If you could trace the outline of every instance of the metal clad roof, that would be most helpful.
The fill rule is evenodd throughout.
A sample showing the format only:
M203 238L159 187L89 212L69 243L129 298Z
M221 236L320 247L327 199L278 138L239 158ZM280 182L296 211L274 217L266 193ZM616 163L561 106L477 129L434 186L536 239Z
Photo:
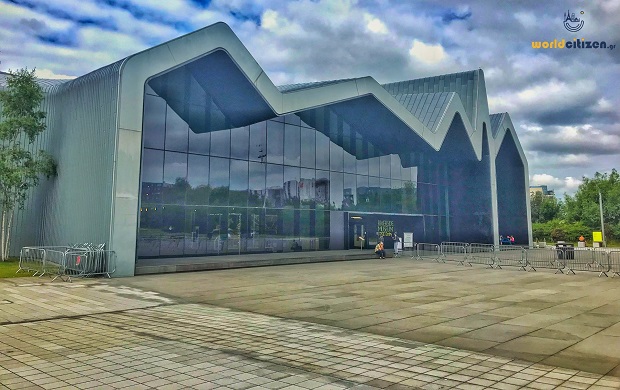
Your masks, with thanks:
M501 124L503 121L505 114L506 113L499 113L495 114L491 114L490 117L491 127L491 131L494 139L496 137L500 129Z
M441 92L439 93L414 93L398 94L394 95L394 98L423 123L433 131L440 117L445 110L450 101L450 96L455 93L449 92Z
M290 84L275 87L279 90L279 91L283 93L296 91L306 89L321 87L327 85L335 84L347 81L356 80L352 78L346 79L333 80L325 81L313 82Z

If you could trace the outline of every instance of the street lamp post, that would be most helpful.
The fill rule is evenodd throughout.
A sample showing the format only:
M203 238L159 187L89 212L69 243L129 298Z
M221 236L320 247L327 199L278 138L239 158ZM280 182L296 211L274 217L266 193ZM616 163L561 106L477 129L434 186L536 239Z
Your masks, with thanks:
M603 243L603 247L606 247L605 233L604 226L603 210L602 201L602 196L600 190L599 191L599 205L600 211L601 227Z

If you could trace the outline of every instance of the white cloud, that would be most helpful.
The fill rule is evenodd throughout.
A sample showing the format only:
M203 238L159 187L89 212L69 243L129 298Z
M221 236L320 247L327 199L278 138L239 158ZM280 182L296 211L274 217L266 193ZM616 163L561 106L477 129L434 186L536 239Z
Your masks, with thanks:
M54 73L52 70L46 69L36 68L35 73L38 78L47 79L72 79L76 77L76 76L67 75Z
M608 100L605 98L600 98L594 107L594 111L598 113L605 113L614 112L614 108L612 103Z
M575 192L578 188L582 181L573 177L569 176L563 178L558 178L553 176L549 174L534 174L530 179L530 185L533 186L542 185L546 185L549 190L554 190L557 196L567 193L571 194Z
M366 25L367 30L373 33L380 34L387 34L389 31L385 24L379 19L370 14L364 13L364 18Z
M523 124L520 125L520 128L529 133L540 133L543 129L543 127L536 125L523 123Z
M533 28L537 26L537 21L536 16L534 13L530 12L518 12L514 14L514 16L521 25L525 28L530 29L528 28Z
M415 39L412 43L411 47L409 51L410 56L416 60L426 64L436 64L445 60L447 55L444 49L441 44L436 44L434 45L425 43Z
M261 24L263 28L273 35L282 37L287 36L303 35L304 32L300 25L291 21L274 10L268 9L263 14L261 18Z

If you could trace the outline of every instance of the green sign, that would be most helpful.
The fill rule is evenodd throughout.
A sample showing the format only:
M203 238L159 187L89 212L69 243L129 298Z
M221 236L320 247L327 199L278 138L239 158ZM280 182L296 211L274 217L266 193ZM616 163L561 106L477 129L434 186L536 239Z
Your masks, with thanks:
M391 236L394 232L394 223L393 221L383 220L379 220L378 222L377 233L379 237Z

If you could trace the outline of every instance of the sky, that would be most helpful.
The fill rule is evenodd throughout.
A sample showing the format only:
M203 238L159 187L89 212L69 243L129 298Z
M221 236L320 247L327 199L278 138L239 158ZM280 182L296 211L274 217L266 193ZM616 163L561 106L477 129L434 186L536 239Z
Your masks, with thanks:
M40 78L74 78L132 54L220 21L230 26L276 85L356 77L373 76L380 84L481 68L484 72L491 113L509 112L528 160L531 185L546 185L560 196L574 193L583 177L620 168L620 0L558 1L523 0L519 1L449 0L433 1L401 0L0 0L0 70L35 67ZM553 49L533 49L531 41L571 41L576 38L619 46L615 48ZM585 23L579 32L569 32L564 25L564 15L568 10Z

